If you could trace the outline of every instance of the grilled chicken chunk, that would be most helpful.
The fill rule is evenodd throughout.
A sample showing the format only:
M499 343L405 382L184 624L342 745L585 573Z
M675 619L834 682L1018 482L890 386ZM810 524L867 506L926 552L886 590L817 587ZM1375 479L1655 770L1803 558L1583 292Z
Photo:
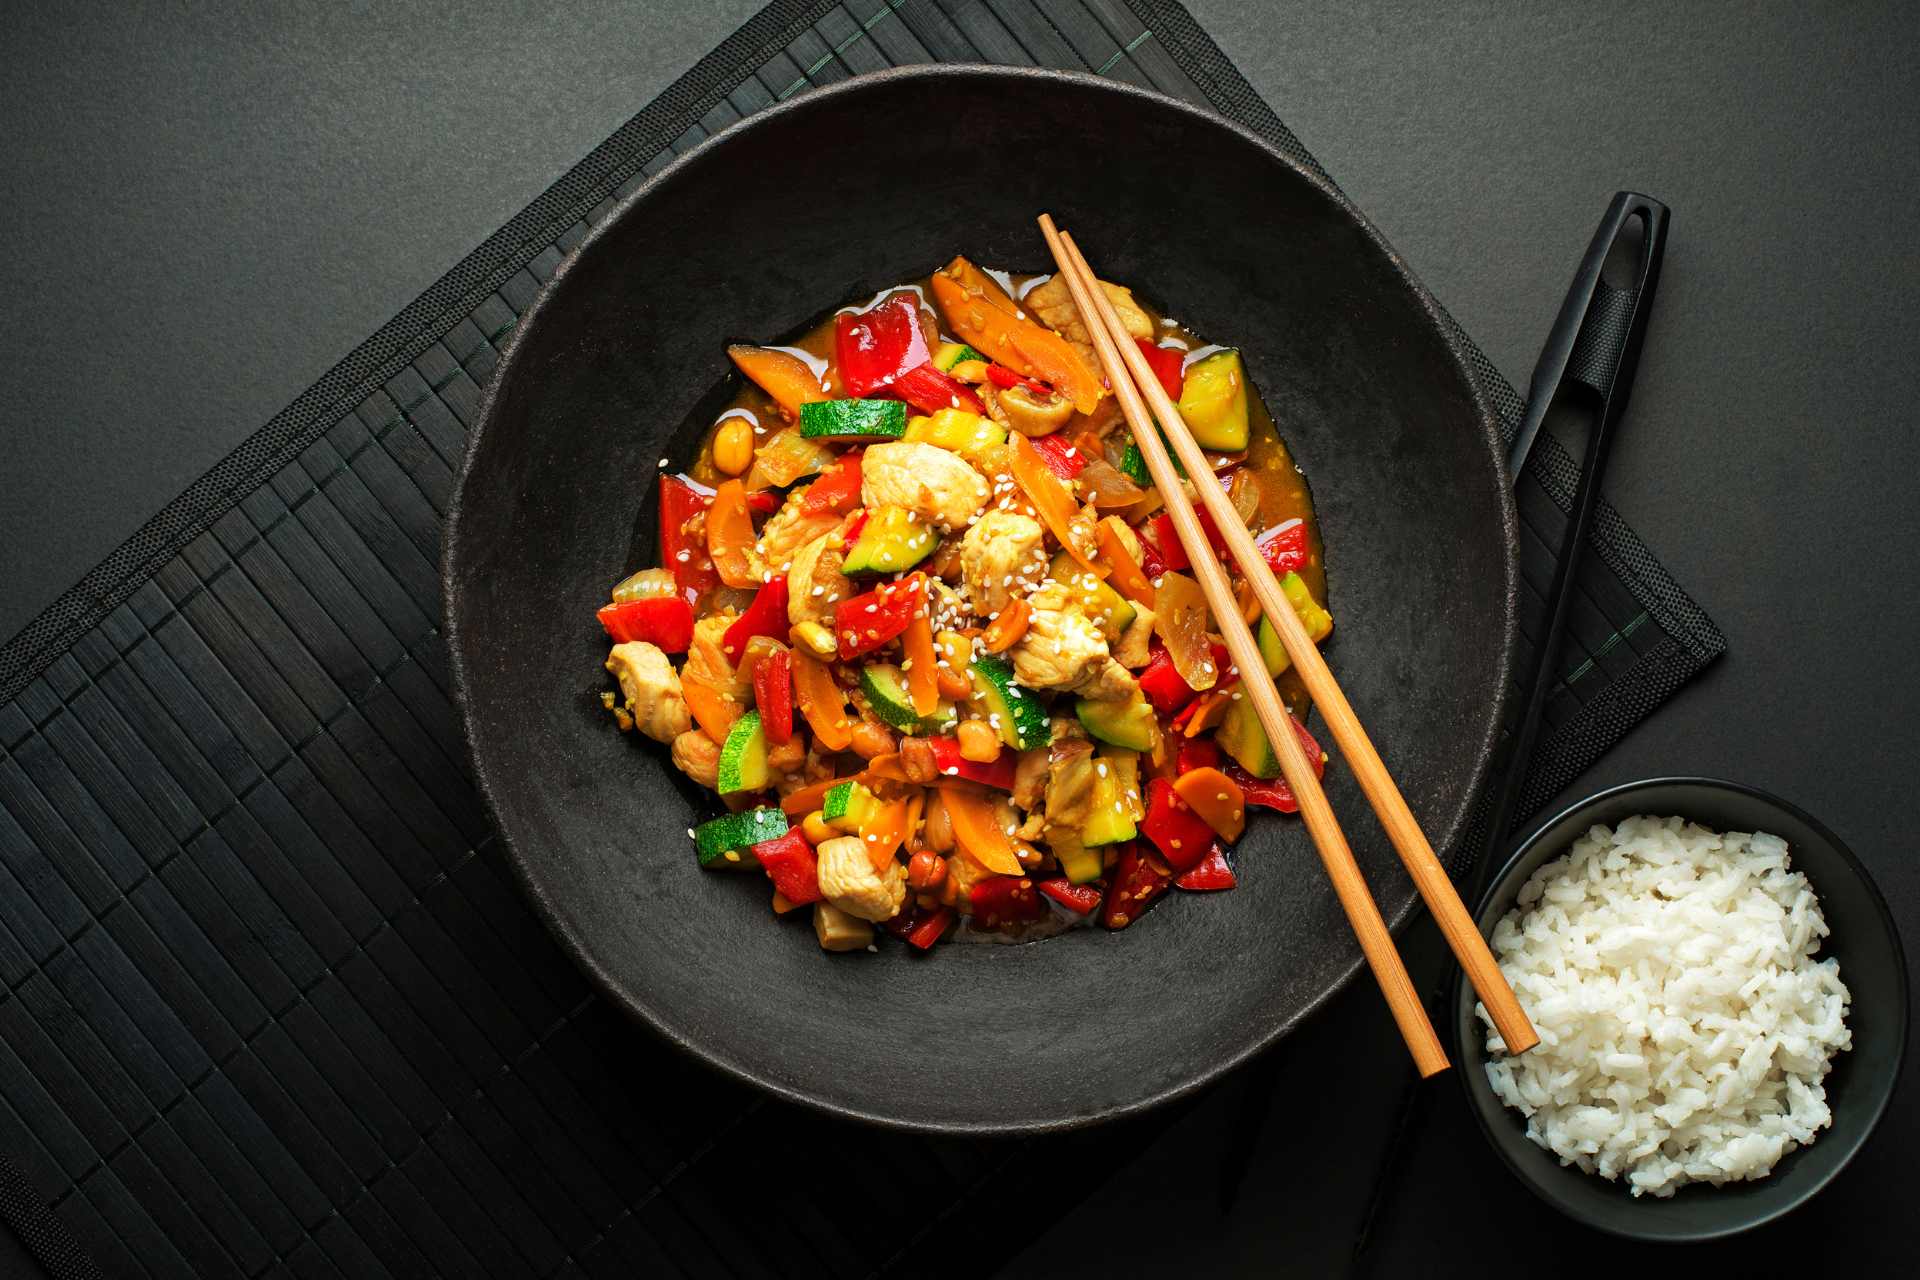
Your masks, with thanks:
M975 610L984 616L998 613L1030 583L1044 574L1047 565L1043 550L1044 530L1040 524L1022 515L995 510L986 512L966 533L961 550L961 566Z
M831 626L835 605L853 595L851 582L841 571L844 560L842 553L828 547L828 535L822 534L806 544L793 555L788 575L788 616L790 624L797 625L808 622L821 622Z
M614 645L605 665L617 678L625 701L625 708L641 731L658 741L669 742L691 727L692 719L683 697L679 678L663 652L651 643L633 641Z
M986 504L989 492L986 480L965 461L948 450L926 443L898 441L868 446L862 462L862 501L869 510L889 505L907 508L946 532L965 526Z
M865 920L884 921L897 914L905 900L905 868L895 860L884 871L876 872L860 839L849 836L824 841L817 849L819 885L828 902L841 910Z

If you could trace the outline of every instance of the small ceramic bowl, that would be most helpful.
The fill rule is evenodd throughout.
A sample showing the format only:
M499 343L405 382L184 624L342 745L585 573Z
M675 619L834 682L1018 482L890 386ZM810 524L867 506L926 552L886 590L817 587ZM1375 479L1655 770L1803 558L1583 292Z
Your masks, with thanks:
M1626 1185L1562 1164L1558 1156L1527 1139L1522 1114L1503 1105L1488 1083L1485 1026L1475 1014L1475 997L1462 977L1455 980L1450 1025L1458 1074L1480 1126L1504 1161L1533 1192L1569 1217L1614 1235L1651 1242L1699 1242L1738 1234L1789 1213L1832 1181L1866 1142L1891 1100L1903 1063L1908 1017L1908 981L1903 952L1891 914L1864 867L1834 835L1798 808L1750 787L1702 778L1660 778L1620 785L1571 807L1541 827L1500 871L1474 915L1488 938L1534 870L1562 854L1587 828L1637 815L1680 816L1717 831L1768 831L1788 842L1791 869L1805 874L1817 894L1830 932L1816 958L1835 957L1851 998L1847 1020L1853 1048L1838 1054L1824 1083L1833 1121L1815 1140L1782 1158L1765 1179L1682 1187L1672 1197L1632 1196Z

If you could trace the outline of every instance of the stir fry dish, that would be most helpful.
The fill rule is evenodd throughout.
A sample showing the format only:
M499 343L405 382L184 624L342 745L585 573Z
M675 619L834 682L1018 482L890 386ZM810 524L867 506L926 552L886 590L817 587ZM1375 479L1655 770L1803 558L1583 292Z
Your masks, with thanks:
M784 346L728 348L740 382L685 473L659 475L659 563L620 582L598 617L613 645L605 665L619 686L601 696L617 725L670 745L671 762L727 810L689 832L700 869L764 873L775 912L809 911L820 945L830 951L875 950L875 924L920 949L940 940L1026 941L1086 923L1125 929L1170 888L1225 891L1238 883L1228 852L1246 830L1249 807L1298 808L1241 681L1275 679L1316 771L1327 758L1302 726L1308 700L1270 621L1257 625L1266 671L1244 674L1231 664L1191 565L1109 388L1065 281L985 270L959 257L935 273L838 312ZM1221 484L1316 643L1329 634L1323 552L1308 491L1234 350L1207 344L1117 284L1102 284L1213 468L1181 485ZM1203 507L1199 517L1251 623L1260 609Z

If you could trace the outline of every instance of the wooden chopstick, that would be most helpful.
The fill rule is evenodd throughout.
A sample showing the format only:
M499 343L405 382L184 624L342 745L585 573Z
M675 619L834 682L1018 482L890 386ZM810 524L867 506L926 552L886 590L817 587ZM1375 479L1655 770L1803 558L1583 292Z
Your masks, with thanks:
M1198 483L1194 486L1269 619L1400 858L1511 1053L1519 1054L1539 1043L1535 1031L1371 741L1229 499L1217 484ZM1183 419L1134 343L1126 339L1109 299L1094 285L1092 301L1115 340L1118 352L1191 476L1210 476L1213 470L1186 429ZM1070 236L1058 233L1067 258L1088 282L1095 279ZM1150 459L1160 442L1141 439L1156 433L1134 425L1135 441ZM1156 471L1154 477L1171 509L1169 490Z
M1132 349L1107 298L1071 244L1044 214L1039 223L1089 331L1102 362L1225 639L1233 662L1244 675L1241 683L1274 746L1313 842L1422 1077L1447 1069L1449 1063L1309 761L1272 681L1253 677L1266 669L1254 637L1243 619L1222 566L1216 558L1156 433L1118 346Z

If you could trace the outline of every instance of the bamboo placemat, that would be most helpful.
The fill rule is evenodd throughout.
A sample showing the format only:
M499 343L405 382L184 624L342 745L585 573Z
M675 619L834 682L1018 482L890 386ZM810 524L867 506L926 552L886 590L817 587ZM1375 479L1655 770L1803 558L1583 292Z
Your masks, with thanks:
M856 0L769 6L158 516L0 653L0 1211L54 1275L608 1274L842 1277L988 1275L1176 1118L1182 1108L1088 1133L1005 1143L916 1138L838 1124L729 1085L661 1046L598 999L517 897L465 775L437 627L439 526L471 412L503 339L568 247L669 158L759 108L851 74L919 61L982 61L1090 69L1214 108L1319 168L1180 5L1150 0ZM1603 515L1525 809L1536 808L1725 646L1717 630L1609 507ZM1535 626L1574 481L1573 459L1543 438L1520 488L1527 631ZM1475 348L1476 366L1511 430L1521 399Z

